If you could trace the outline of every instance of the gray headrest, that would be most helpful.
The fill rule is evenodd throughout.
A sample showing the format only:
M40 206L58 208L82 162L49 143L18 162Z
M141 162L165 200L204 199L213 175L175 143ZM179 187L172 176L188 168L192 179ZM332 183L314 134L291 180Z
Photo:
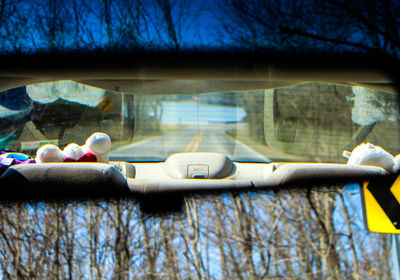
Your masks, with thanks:
M33 196L64 197L74 196L83 197L87 196L90 197L114 195L129 193L129 189L127 185L126 178L114 167L110 165L101 163L44 163L40 164L26 164L11 166L0 178L0 194L3 198L6 194L21 196Z

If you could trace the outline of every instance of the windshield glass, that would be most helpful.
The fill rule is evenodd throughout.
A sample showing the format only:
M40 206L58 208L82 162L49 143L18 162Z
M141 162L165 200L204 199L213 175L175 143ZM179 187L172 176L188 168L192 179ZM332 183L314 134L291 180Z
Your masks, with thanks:
M396 94L354 86L346 86L323 83L307 83L274 89L250 91L189 94L154 95L113 92L69 81L29 85L0 93L1 134L0 145L3 150L7 149L34 155L39 146L49 143L64 147L70 143L83 145L88 136L95 132L103 132L111 136L112 144L110 157L114 160L137 161L162 161L172 154L182 152L215 152L224 153L235 161L256 162L285 161L346 162L342 156L343 150L351 150L361 142L370 142L383 147L393 154L399 153L399 117L399 107Z

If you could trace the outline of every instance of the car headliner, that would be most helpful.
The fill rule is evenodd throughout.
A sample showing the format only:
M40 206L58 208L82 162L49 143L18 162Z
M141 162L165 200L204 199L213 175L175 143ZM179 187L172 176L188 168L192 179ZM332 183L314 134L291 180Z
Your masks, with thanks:
M348 85L355 85L390 92L396 92L397 77L400 77L398 63L387 58L374 58L358 56L322 56L304 55L300 56L276 55L262 55L221 52L199 53L194 52L177 54L169 53L148 53L104 54L72 54L17 55L0 57L0 91L35 83L63 80L70 80L117 92L148 94L196 94L210 92L245 91L275 88L289 86L314 81Z

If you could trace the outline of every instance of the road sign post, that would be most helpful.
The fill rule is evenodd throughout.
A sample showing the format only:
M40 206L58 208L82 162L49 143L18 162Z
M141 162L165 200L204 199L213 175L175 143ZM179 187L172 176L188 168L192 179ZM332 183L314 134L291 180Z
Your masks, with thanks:
M391 234L391 252L394 269L394 274L395 272L394 279L396 280L400 280L400 245L397 234Z

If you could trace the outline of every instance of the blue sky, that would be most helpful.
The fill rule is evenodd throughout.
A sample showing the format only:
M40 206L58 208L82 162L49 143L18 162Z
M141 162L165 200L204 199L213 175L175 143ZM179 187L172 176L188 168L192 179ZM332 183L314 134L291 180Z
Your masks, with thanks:
M130 49L126 39L135 37L144 48L169 48L166 44L171 38L170 29L166 22L165 15L156 1L143 1L143 6L134 1L109 0L110 5L108 19L111 24L107 26L107 14L102 1L91 1L87 0L79 1L80 7L74 9L73 1L55 1L56 6L51 6L47 2L39 0L32 0L28 2L6 2L6 9L0 25L0 46L3 50L8 49L12 52L33 52L51 50L52 44L62 51L73 51L85 49L96 49L109 47L108 35L112 36L113 44ZM227 43L226 38L221 38L221 20L223 16L214 1L204 0L188 1L184 0L170 1L171 6L171 16L173 23L173 28L176 33L182 49L204 47L219 47Z

